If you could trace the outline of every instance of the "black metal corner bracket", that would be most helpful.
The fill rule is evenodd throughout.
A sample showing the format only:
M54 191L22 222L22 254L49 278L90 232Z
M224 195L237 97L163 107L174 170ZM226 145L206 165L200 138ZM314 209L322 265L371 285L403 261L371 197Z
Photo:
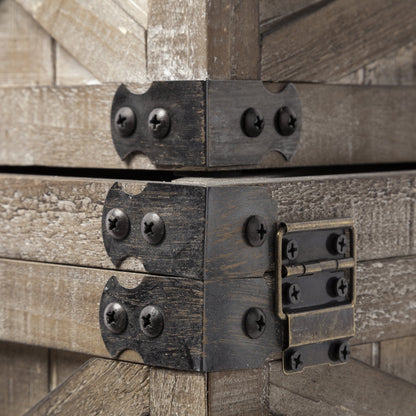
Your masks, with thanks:
M167 82L154 82L146 93L138 95L131 92L122 84L118 89L113 100L111 112L111 133L116 150L122 160L137 152L143 153L157 166L163 168L182 168L203 169L215 167L248 166L260 166L262 159L271 152L280 152L288 162L294 157L299 142L302 123L302 115L300 99L293 84L288 84L277 93L270 92L261 81L165 81Z

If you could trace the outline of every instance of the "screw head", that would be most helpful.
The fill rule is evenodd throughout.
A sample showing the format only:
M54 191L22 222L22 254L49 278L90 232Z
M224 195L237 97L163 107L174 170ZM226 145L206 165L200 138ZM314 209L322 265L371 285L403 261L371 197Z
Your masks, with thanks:
M293 240L290 240L286 241L284 255L285 253L285 257L290 260L294 260L298 257L299 251L299 246L297 241L292 239Z
M339 278L338 278L336 282L336 292L337 296L342 297L346 297L348 294L348 284L347 280L343 277Z
M266 318L264 312L260 308L256 308L252 307L246 312L245 319L244 323L247 336L253 339L259 338L264 332L266 327Z
M301 300L301 290L299 285L295 283L291 284L290 284L287 289L287 297L290 303L293 304L298 304Z
M336 346L336 359L340 361L341 362L345 362L349 360L350 356L350 347L348 342L342 342Z
M144 239L149 243L155 245L161 242L165 234L165 226L164 222L159 215L153 212L145 214L141 222L141 232Z
M290 369L294 371L300 371L304 368L304 364L301 352L295 351L290 355L290 358L288 364Z
M123 332L126 328L128 319L127 320L127 315L126 311L122 305L117 302L113 302L109 304L105 307L103 319L105 326L112 332L116 334Z
M155 108L150 112L148 119L148 129L154 138L162 139L162 138L166 137L169 132L170 128L170 118L168 113L165 109L161 108Z
M347 239L345 235L343 233L342 235L338 235L334 240L335 240L334 248L337 254L342 255L346 253L347 243Z
M297 119L296 115L290 108L285 106L280 108L277 112L275 118L275 127L279 134L283 136L289 136L293 134L296 130L297 126Z
M118 208L114 208L109 211L106 216L105 222L106 226L106 230L114 239L121 240L125 238L128 234L130 230L130 223L129 219L127 215L123 210Z
M254 246L261 246L266 241L267 229L266 224L263 217L255 215L248 218L246 222L245 229L245 236L247 241L249 245Z
M160 335L163 330L164 326L164 318L162 313L159 308L149 305L142 309L140 316L140 327L143 332L147 337L154 338Z
M114 125L116 129L120 134L121 136L126 137L130 136L134 131L136 127L136 117L134 111L129 107L121 107L117 112L114 119Z
M265 123L264 118L260 112L253 108L249 108L242 114L241 125L242 129L245 134L249 137L256 137L260 135L264 128Z

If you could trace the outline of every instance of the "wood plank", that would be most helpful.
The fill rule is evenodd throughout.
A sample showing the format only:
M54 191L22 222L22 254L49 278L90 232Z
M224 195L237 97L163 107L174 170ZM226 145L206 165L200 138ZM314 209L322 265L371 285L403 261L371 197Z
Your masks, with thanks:
M112 0L121 8L133 19L142 27L147 30L148 22L148 18L149 0Z
M55 43L56 77L56 85L63 86L86 85L99 84L99 81L86 69L80 64L63 48L59 44Z
M410 337L397 339L387 340L380 343L380 369L416 385L416 336Z
M358 260L380 259L416 254L416 234L412 225L415 221L415 188L416 176L413 171L396 173L363 174L286 178L243 178L236 181L213 179L180 180L177 184L185 183L203 186L250 185L262 185L278 203L279 221L297 222L335 218L353 218L357 230ZM0 257L95 267L114 268L104 248L101 231L102 211L105 198L114 180L62 178L58 177L3 174L0 178L0 220L4 224L0 244ZM201 227L200 239L192 242L192 250L184 251L182 261L192 261L196 268L202 262L204 250L203 231ZM121 266L124 270L145 271L140 259L127 259ZM127 193L138 194L144 189L146 182L131 182L125 181L121 184L128 187ZM225 237L230 241L241 240L241 224L234 221L235 234L227 233ZM199 213L195 218L195 226L203 227ZM221 272L232 275L233 269L231 265ZM228 205L228 215L232 214L235 205ZM188 207L195 212L200 212L201 206ZM180 237L180 228L173 231ZM265 265L263 273L269 266Z
M121 161L117 154L112 141L109 122L111 103L118 85L68 88L10 89L0 89L0 99L4 102L9 102L9 106L2 106L0 110L0 117L5 120L14 119L14 123L2 123L0 127L0 163L6 165L37 165L98 168L126 168L155 169L145 155L139 155L126 162ZM58 82L62 81L59 63L58 70ZM22 115L16 120L15 113ZM147 87L143 86L141 91L145 91ZM93 153L97 157L90 157Z
M272 362L270 368L270 410L276 414L295 415L301 414L299 408L289 408L287 401L287 396L296 395L301 396L301 408L305 409L305 403L312 405L319 414L352 415L360 414L365 415L402 415L413 415L416 403L415 395L416 391L416 386L396 378L370 366L352 359L348 364L334 367L324 366L306 369L303 373L286 376L282 373L281 362ZM321 403L324 404L322 413L319 412ZM328 413L328 407L333 408ZM285 408L281 409L282 402Z
M76 371L87 361L91 358L91 356L83 354L71 352L52 349L53 350L49 350L49 391L53 390L61 384L67 379Z
M195 80L207 78L207 21L206 0L153 0L149 12L147 38L147 66L149 78L153 80Z
M107 270L53 265L4 259L0 261L0 339L15 342L30 344L100 356L109 356L102 341L97 314L103 288L115 271ZM412 274L416 266L416 257L400 259L359 263L358 272L356 318L356 335L352 342L357 344L379 340L415 335L416 331L415 283ZM117 276L126 287L137 287L143 275L133 273L117 272ZM223 372L224 380L220 377L218 383L232 383L238 379L234 373ZM243 378L251 379L246 374ZM229 401L234 400L230 394ZM221 387L217 393L221 395ZM59 375L54 378L59 380ZM137 357L132 358L137 361Z
M39 24L101 82L143 82L146 78L146 31L121 8L114 2L110 0L95 0L86 2L79 0L65 0L58 2L54 0L43 0L35 2L28 0L15 0L28 11Z
M43 415L48 414L71 415L103 414L122 415L135 415L144 416L149 414L149 371L148 367L136 364L100 359L91 359L58 388L53 391L29 411L25 415Z
M42 397L48 393L48 351L44 348L38 348L31 346L0 342L0 404L0 416L20 416L27 410L38 402Z
M259 6L260 12L259 16L260 20L260 32L263 33L270 31L284 20L293 18L300 12L304 13L308 11L312 8L311 6L322 4L322 0L278 0L280 1L272 0L259 0Z
M366 343L368 344L355 345L351 347L351 357L366 364L371 366L375 366L374 359L374 347L375 343Z
M207 1L207 16L208 30L207 34L208 52L208 74L210 79L259 79L260 73L260 47L259 26L258 22L259 16L259 4L258 0L252 0L241 2L235 2L226 0Z
M267 395L268 369L266 366L265 368L245 370L237 370L208 373L209 411L209 416L265 416L269 414L267 410L268 404L265 399Z
M303 124L300 144L293 160L289 163L279 154L272 152L266 155L260 163L247 167L289 167L356 164L412 162L416 160L415 134L416 88L389 87L334 86L297 84L303 110ZM0 165L31 165L100 168L156 169L145 155L138 154L122 162L116 152L111 137L109 115L111 104L117 85L54 88L0 88L0 99L9 104L0 108L0 118L14 122L0 124ZM65 66L59 58L57 68L57 82L95 82L84 74L67 74ZM144 93L149 85L135 84L131 86L134 91ZM187 166L188 169L206 170L205 166ZM281 86L267 84L268 88L275 90ZM61 57L60 48L56 56ZM388 124L385 120L395 120Z
M53 81L53 71L52 40L48 34L18 5L12 0L4 0L0 2L0 85L9 87L12 86L22 86L51 85Z
M150 388L150 416L208 416L207 407L207 382L206 384L207 375L203 373L195 373L151 367L149 378Z
M404 45L416 37L416 28L414 22L416 18L416 3L412 0L389 1L371 0L364 2L357 0L339 0L327 3L314 13L292 21L264 37L262 47L262 79L277 81L326 81L336 80Z

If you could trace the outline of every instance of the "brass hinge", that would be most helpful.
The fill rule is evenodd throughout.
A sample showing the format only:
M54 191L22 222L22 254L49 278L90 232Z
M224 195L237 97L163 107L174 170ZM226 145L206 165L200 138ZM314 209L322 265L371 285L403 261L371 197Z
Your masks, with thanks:
M348 340L355 334L354 310L356 291L356 254L355 231L352 221L343 219L302 223L280 224L277 234L276 291L276 314L281 321L286 323L283 342L283 369L285 373L300 372L303 368L326 363L332 365L344 363L348 360L350 353Z

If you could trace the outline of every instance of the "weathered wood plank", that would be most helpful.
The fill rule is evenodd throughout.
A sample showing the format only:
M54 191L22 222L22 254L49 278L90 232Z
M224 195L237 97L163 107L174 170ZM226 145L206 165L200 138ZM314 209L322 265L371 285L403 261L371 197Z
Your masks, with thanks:
M151 80L191 80L207 78L207 20L206 0L153 0L151 4L148 20L147 45L148 74Z
M0 85L9 87L14 86L51 85L53 81L52 39L23 9L12 0L4 0L0 2Z
M74 267L9 260L0 260L0 339L101 356L109 356L101 339L98 317L98 307L103 289L108 280L115 272L108 270ZM359 263L358 270L356 318L356 334L353 343L361 343L407 336L416 334L415 282L412 276L416 266L416 257L400 259ZM117 276L126 287L136 287L143 275L121 272L117 272ZM235 380L234 374L224 372L225 384Z
M65 50L59 44L55 43L55 53L56 85L63 86L86 85L99 84L99 81L86 69L80 64Z
M150 370L149 380L150 386L150 416L208 416L207 405L207 375L202 373L193 373L181 371L164 369L152 367Z
M268 406L266 401L267 393L268 371L262 368L261 369L243 370L237 370L208 373L209 411L209 416L265 416L269 414L267 410Z
M364 2L357 0L339 0L327 3L317 11L302 18L296 19L281 27L263 38L262 53L262 79L277 81L287 80L298 81L326 81L336 80L358 68L379 58L406 44L416 36L416 28L414 23L416 18L416 3L412 0L389 1L371 0Z
M66 0L58 2L54 0L43 0L35 2L28 0L17 0L50 35L55 39L66 49L99 80L103 82L117 81L122 82L143 82L146 78L146 32L135 20L114 2L110 0L95 0L86 2L79 0Z
M416 336L410 337L397 339L387 340L380 343L380 369L412 383L416 385Z
M298 84L297 88L302 102L303 122L300 144L293 160L289 163L279 154L273 152L266 155L260 163L249 167L288 167L357 164L411 162L416 160L415 132L416 88L388 87L333 86ZM111 104L117 85L102 85L66 88L0 88L0 99L9 105L0 107L0 119L14 121L0 124L0 165L37 165L75 167L156 169L145 155L139 154L123 162L116 153L111 136L109 119ZM57 82L82 82L78 74L68 74L61 59L57 62ZM135 91L145 92L148 86L135 84L131 88ZM186 168L204 170L205 166L187 166ZM81 73L81 78L88 82L93 81ZM274 90L280 86L267 85ZM59 47L57 57L62 56Z
M355 345L351 347L351 357L368 365L372 366L376 366L374 360L374 347L375 343L366 343L368 344Z
M147 30L148 22L148 18L149 0L112 0L121 8L133 19L142 27Z
M396 378L370 366L352 359L347 365L333 367L325 366L307 369L301 374L286 376L282 373L281 362L272 362L270 368L270 410L276 414L295 415L300 415L302 409L306 410L305 404L313 407L318 413L312 412L313 414L334 415L392 415L413 415L416 403L416 386ZM288 401L292 397L300 403L300 407L294 406ZM294 395L302 397L296 399ZM322 405L323 412L319 411Z
M90 356L83 354L71 352L52 349L53 350L49 350L49 391L53 390L61 384L67 379L76 371L87 361L91 358Z
M44 396L48 393L48 350L44 348L38 348L31 346L0 342L0 416L19 416L38 402Z
M135 415L144 416L149 414L149 368L141 365L101 359L91 359L58 388L53 391L29 411L25 415L44 415L48 414L71 415L103 414L122 415Z
M259 26L258 22L259 16L259 4L258 0L252 0L241 2L235 2L228 0L207 1L207 14L208 30L207 34L208 52L208 74L211 79L259 79L260 73L260 47Z

